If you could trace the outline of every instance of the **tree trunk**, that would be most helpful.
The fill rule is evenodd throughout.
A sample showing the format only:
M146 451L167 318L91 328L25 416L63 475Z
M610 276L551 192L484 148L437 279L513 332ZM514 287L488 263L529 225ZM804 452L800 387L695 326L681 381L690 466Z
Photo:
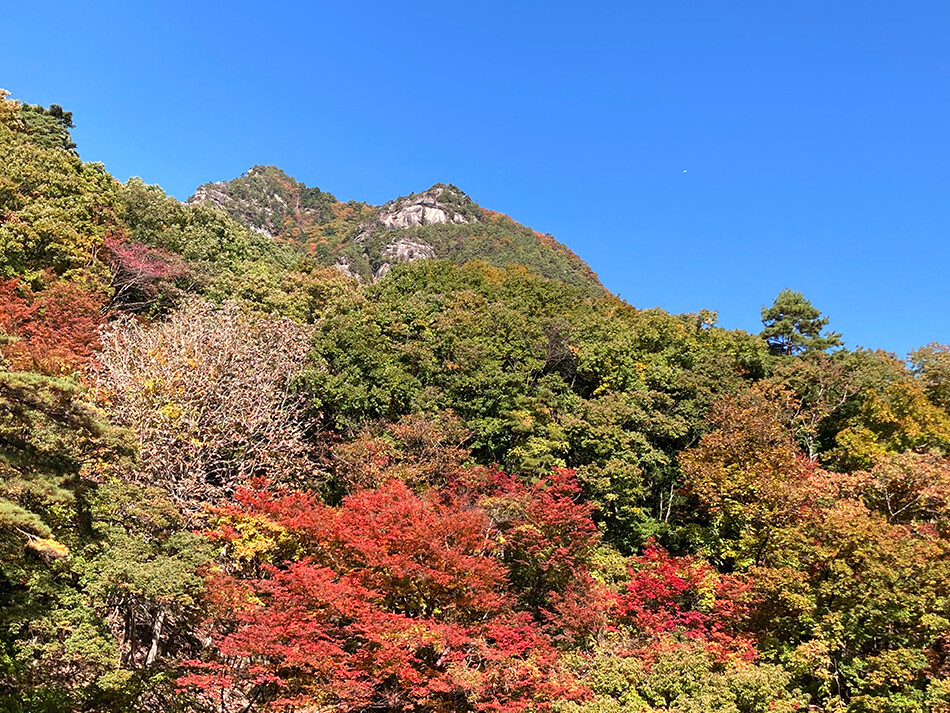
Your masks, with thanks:
M152 634L152 642L145 663L147 667L153 664L158 654L161 634L166 615L164 610L160 610L153 625Z

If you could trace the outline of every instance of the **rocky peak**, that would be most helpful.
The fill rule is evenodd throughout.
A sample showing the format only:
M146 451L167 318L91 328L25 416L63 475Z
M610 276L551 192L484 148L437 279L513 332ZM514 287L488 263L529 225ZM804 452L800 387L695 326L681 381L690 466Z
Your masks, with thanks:
M231 197L227 193L228 186L227 182L222 181L213 183L204 184L198 187L193 195L185 201L190 204L199 203L209 203L225 211L231 205L232 201Z
M300 183L275 166L254 166L238 178L225 182L208 183L198 187L194 195L188 199L189 203L209 203L223 210L250 229L273 238L280 235L303 233L308 225L331 219L333 215L333 205L337 203L335 197L317 188L310 188Z
M453 185L437 184L428 190L395 200L383 206L378 215L378 221L389 229L394 229L450 222L466 224L479 221L477 207L466 194Z
M198 188L189 202L203 202L224 210L245 228L302 248L322 263L366 283L381 279L397 264L437 258L459 263L479 259L500 266L521 264L545 277L600 290L600 282L586 264L552 237L541 235L503 215L482 209L464 192L452 184L438 183L423 191L404 196L378 206L356 201L340 202L330 193L302 184L275 166L255 166L239 177L227 182L206 183Z

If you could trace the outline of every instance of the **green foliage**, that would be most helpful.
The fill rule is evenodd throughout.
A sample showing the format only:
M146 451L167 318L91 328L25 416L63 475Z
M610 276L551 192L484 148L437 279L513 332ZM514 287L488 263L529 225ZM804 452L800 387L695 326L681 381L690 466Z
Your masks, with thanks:
M72 141L69 130L74 127L72 120L72 112L64 111L62 107L57 104L51 104L48 109L38 105L23 104L21 108L21 119L26 133L30 135L31 142L38 146L45 148L57 148L71 151L76 148L76 144Z
M910 353L910 358L915 374L922 379L929 398L935 405L944 409L950 411L950 346L933 342Z
M304 379L315 408L341 433L357 433L369 421L452 409L473 434L470 446L476 460L531 474L562 466L576 467L612 538L630 548L671 521L678 474L674 453L704 428L703 414L717 393L741 387L747 374L762 372L766 354L756 339L715 328L697 328L692 318L673 317L658 310L639 312L612 298L587 299L582 288L544 280L519 267L501 271L479 262L458 268L444 262L424 261L394 269L387 279L366 290L364 298L331 304L318 322L313 366Z
M682 713L768 713L781 711L788 713L805 709L799 694L791 685L791 676L779 666L717 659L698 644L686 642L672 642L657 652L647 661L635 656L626 655L622 647L608 645L595 651L591 657L577 656L575 662L595 695L585 703L566 703L558 706L559 713L652 713L660 711L676 711Z
M822 459L837 470L855 470L869 468L885 456L910 450L920 451L933 450L944 454L950 452L950 413L940 405L939 376L935 375L936 368L926 371L909 369L904 361L887 352L858 350L846 357L849 377L858 388L858 394L827 423L825 439L827 446ZM932 395L937 397L937 404L931 399Z
M197 571L210 559L208 544L187 530L178 508L162 492L120 482L115 478L131 469L131 449L125 435L104 423L103 414L82 400L82 391L72 382L22 373L0 373L0 610L0 707L4 710L97 711L132 710L137 700L147 709L162 697L170 695L170 663L197 646L192 631L203 615L198 603L204 587Z
M77 587L74 554L89 534L89 497L95 475L122 462L129 449L122 439L103 422L101 413L82 401L80 389L73 383L32 374L0 372L0 518L0 654L3 660L0 675L0 701L26 689L36 696L36 705L48 705L43 700L56 701L92 684L116 664L116 648L107 626L87 596Z
M51 538L61 532L67 534L76 525L72 518L77 499L82 493L81 470L115 454L120 445L102 422L102 414L81 400L80 390L74 383L30 373L0 372L0 472L3 476L0 497L1 526L5 548L20 549L26 544L55 556L65 554L65 547Z
M207 289L206 296L216 302L235 301L252 311L289 317L300 322L314 322L328 305L359 300L359 285L335 269L323 267L308 258L303 258L287 269L269 260L260 260L241 264L239 271L221 273Z
M779 293L771 307L762 307L762 320L765 327L761 333L762 338L766 339L773 353L784 355L793 355L812 350L822 351L842 344L839 333L821 333L830 321L801 294L786 288Z
M303 680L293 658L304 652L312 665L339 655L372 681L372 696L355 696L335 664L311 670L314 688L293 693L295 705L318 706L334 685L340 700L372 700L376 709L524 711L552 703L571 713L650 711L821 711L938 713L950 708L950 350L933 342L903 360L886 352L846 349L803 295L785 289L762 315L766 327L759 336L718 328L714 311L683 315L634 308L605 293L591 270L564 246L479 205L447 183L375 208L302 185L274 167L256 167L234 182L205 185L187 205L134 178L121 186L99 165L80 162L69 135L71 113L12 101L0 92L0 707L12 711L197 711L205 704L174 686L185 661L215 710L230 713L258 705L255 690L281 708L273 665L287 681ZM212 501L232 509L235 488L251 481L259 500L209 538L195 533ZM348 636L325 658L326 628L300 630L301 610L319 624L326 603L343 632L359 624L372 647ZM471 601L476 571L493 573L476 612L451 600ZM246 689L221 691L224 670ZM466 558L447 568L441 554L464 551ZM281 600L279 628L264 604ZM504 627L482 628L501 611Z
M322 273L295 247L277 243L265 236L241 226L224 211L208 203L183 204L166 195L160 187L146 185L136 177L121 186L121 217L131 245L138 245L157 254L143 256L148 261L175 265L170 278L161 283L158 294L151 294L141 305L157 313L172 308L190 293L199 293L217 301L232 299L248 303L251 307L309 320L324 291L335 289L328 285L334 276ZM121 291L123 274L120 268L112 282L118 296ZM116 299L116 307L132 309ZM133 278L143 272L132 269Z
M0 96L4 119L0 124L0 234L0 275L35 281L43 271L51 270L60 275L73 275L90 264L107 231L115 224L118 198L117 183L100 164L84 164L68 147L67 114L59 110L25 106Z
M183 204L167 196L159 186L146 186L140 179L132 178L122 186L122 218L135 241L180 255L194 265L199 277L206 281L224 270L240 272L244 263L263 260L286 264L293 259L293 253L279 248L266 238L239 225L223 211L207 204Z

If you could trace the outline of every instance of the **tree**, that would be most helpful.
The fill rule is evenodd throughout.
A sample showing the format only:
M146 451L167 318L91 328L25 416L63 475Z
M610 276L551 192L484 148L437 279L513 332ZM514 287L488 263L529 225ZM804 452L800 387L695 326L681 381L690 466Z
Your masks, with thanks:
M127 312L142 311L155 308L162 302L171 302L180 291L174 288L173 282L187 275L188 266L179 256L159 248L153 248L128 239L121 230L106 236L103 241L105 260L113 271L111 285L113 292L109 307L118 307Z
M51 104L48 109L40 105L22 104L20 113L26 130L31 136L31 140L39 146L74 151L76 146L71 137L69 129L75 128L72 119L72 112L65 111L59 104Z
M548 630L521 607L513 587L532 587L511 574L519 563L508 561L509 542L521 536L523 558L549 549L543 537L530 533L533 511L547 508L548 519L571 518L578 508L563 493L571 487L562 473L535 488L525 489L524 516L510 511L507 523L499 522L498 503L462 485L459 493L436 489L417 496L395 478L376 490L362 490L346 497L337 509L321 504L312 493L287 491L238 490L235 504L218 510L217 529L208 534L230 558L224 567L208 570L211 611L215 619L209 633L213 646L201 660L188 661L191 671L178 682L227 710L416 711L420 713L521 713L551 710L551 701L578 699L584 691L564 668ZM515 482L499 475L502 499Z
M924 384L931 401L936 405L950 411L950 346L933 342L910 353L910 359L914 372Z
M277 481L311 477L313 472L306 432L312 425L291 386L309 346L307 329L289 320L252 317L230 303L219 308L193 301L162 322L146 327L132 320L115 324L103 337L96 378L97 395L115 423L131 429L141 441L139 480L165 489L182 508L193 513L229 495L235 487L263 474Z
M860 400L862 386L852 353L843 350L830 354L823 352L813 352L800 359L779 360L767 381L776 387L776 395L784 400L786 409L786 425L793 433L796 440L810 460L817 460L841 427L841 420Z
M101 297L74 282L55 280L43 290L32 290L28 284L15 278L0 282L0 353L12 369L36 371L53 376L64 376L80 370L91 362L92 352L98 342L98 329L102 322L100 313Z
M779 293L771 307L762 307L762 320L765 328L759 335L768 342L771 352L781 355L794 355L808 351L823 351L829 348L842 345L841 335L833 332L821 333L830 321L800 293L786 288Z
M83 400L81 389L71 381L46 377L33 373L0 371L0 711L79 710L68 701L96 687L96 681L115 667L115 647L108 630L78 586L77 560L84 540L90 535L88 501L95 481L109 468L119 468L129 453L128 444L102 419L102 413Z
M825 474L801 454L787 426L786 396L780 390L756 385L741 394L720 400L713 405L708 418L715 429L701 438L697 446L681 452L680 461L686 480L686 490L698 501L698 511L708 516L708 546L714 560L731 569L741 569L766 560L787 545L783 538L785 530L796 525L804 512L812 508L817 500L826 496L830 485Z

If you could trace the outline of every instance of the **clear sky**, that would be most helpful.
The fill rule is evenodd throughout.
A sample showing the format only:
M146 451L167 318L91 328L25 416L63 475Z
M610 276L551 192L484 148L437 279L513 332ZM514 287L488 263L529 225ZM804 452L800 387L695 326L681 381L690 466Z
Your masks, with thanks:
M785 286L805 293L851 346L881 347L902 354L929 341L950 342L950 42L948 1L631 0L613 3L499 2L113 2L0 2L0 85L30 103L58 103L75 113L75 137L84 160L101 161L121 180L135 174L184 200L200 182L233 178L254 164L277 164L299 180L348 198L378 203L442 182L455 183L480 203L560 239L589 262L607 287L638 307L659 306L673 312L717 309L723 326L760 330L759 311Z

